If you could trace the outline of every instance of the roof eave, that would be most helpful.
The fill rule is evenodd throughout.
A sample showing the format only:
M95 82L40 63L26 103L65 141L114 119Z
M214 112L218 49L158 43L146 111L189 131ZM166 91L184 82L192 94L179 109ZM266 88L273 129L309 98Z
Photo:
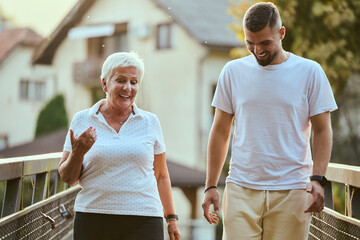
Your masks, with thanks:
M97 0L79 0L69 13L65 17L62 21L50 35L49 37L43 40L39 46L35 49L34 54L32 60L32 64L42 64L51 65L55 54L57 49L64 39L66 38L68 31L80 21L84 15L93 4Z
M201 45L205 47L212 49L210 50L224 51L228 51L234 48L239 47L244 47L243 44L239 43L238 45L228 45L214 44L202 43Z

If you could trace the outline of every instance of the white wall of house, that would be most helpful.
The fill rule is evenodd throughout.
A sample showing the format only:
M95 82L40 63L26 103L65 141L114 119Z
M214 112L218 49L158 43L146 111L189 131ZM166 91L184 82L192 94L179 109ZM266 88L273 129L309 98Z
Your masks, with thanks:
M64 40L56 52L55 56L53 60L53 65L54 71L57 77L58 87L58 92L63 94L65 98L65 103L68 116L70 123L74 114L79 111L90 107L92 102L91 101L91 94L89 89L83 85L78 83L75 83L73 77L73 66L75 62L80 62L86 59L87 50L86 52L87 47L86 42L82 39Z
M0 127L0 135L7 135L8 139L9 147L32 141L35 135L36 122L39 112L46 102L48 100L54 95L56 86L54 74L49 66L31 66L31 60L33 48L19 45L16 49L13 50L10 54L0 65L0 111L2 115ZM34 99L34 82L40 82L44 83L43 96L40 100ZM29 90L29 98L24 98L20 96L20 81L29 81L31 86ZM0 142L0 148L5 146L3 142Z
M213 114L214 110L211 104L213 97L214 90L217 84L218 80L220 74L222 69L227 62L231 60L227 52L210 51L203 63L202 71L203 81L200 88L202 96L202 100L200 108L201 121L201 125L199 127L199 132L201 144L201 149L199 155L200 155L204 166L206 159L207 143L211 126L213 122Z

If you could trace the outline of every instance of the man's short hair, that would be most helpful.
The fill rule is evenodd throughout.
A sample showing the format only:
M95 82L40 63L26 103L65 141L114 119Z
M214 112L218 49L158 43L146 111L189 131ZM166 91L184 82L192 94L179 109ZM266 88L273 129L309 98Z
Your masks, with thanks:
M244 18L244 27L250 31L253 32L257 32L263 29L264 29L268 24L270 28L272 28L277 24L278 24L280 29L282 24L278 10L274 4L269 2L262 2L252 5L246 12Z

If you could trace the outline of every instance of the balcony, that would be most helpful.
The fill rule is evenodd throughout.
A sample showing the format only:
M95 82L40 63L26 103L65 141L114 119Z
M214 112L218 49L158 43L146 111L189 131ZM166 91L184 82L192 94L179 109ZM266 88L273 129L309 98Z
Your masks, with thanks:
M74 82L82 84L90 88L99 87L101 86L100 76L101 74L102 64L104 63L105 59L104 57L92 57L82 62L75 62L73 65L73 78Z

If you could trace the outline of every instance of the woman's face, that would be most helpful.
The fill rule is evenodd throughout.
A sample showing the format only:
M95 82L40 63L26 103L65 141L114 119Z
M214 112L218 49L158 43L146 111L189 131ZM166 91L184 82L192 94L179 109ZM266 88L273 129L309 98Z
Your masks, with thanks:
M136 96L139 87L140 81L140 71L135 67L129 66L131 67L118 67L114 69L112 74L106 83L106 79L102 79L102 85L103 89L107 94L107 99L110 103L116 107L121 108L126 108L132 106Z

